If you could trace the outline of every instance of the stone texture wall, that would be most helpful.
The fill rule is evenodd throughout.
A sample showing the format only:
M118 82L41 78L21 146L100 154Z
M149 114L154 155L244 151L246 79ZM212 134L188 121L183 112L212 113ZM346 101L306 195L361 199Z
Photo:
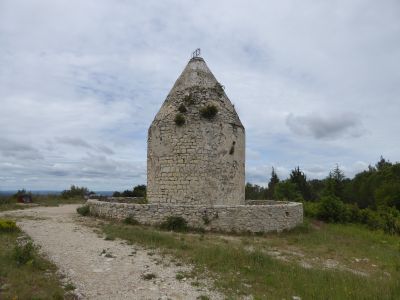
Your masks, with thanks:
M221 86L210 71L202 58L195 58L190 61L181 75L178 79L151 125L148 132L147 185L147 196L150 203L190 204L197 205L237 205L244 204L245 172L245 130L232 104L229 100ZM210 120L201 115L201 110L208 105L214 105L218 110L217 115ZM185 123L181 126L175 125L175 116L180 113L185 119ZM184 107L186 111L180 112L180 108Z
M143 224L155 225L162 223L169 216L179 216L187 220L190 226L202 228L209 231L210 230L230 232L263 232L280 231L293 228L303 222L303 209L302 204L293 202L285 203L276 202L276 204L266 205L249 205L227 206L222 205L212 206L181 205L149 204L116 203L93 200L88 200L87 203L89 205L91 213L100 217L121 220L131 216Z

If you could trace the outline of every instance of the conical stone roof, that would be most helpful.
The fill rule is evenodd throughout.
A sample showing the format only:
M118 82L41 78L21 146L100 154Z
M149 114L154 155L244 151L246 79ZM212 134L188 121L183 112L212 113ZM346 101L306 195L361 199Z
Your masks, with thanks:
M199 57L195 57L190 60L170 91L162 107L156 116L154 121L159 120L165 117L166 107L173 105L178 99L178 103L183 98L192 96L198 92L203 93L207 91L210 93L210 100L218 100L219 104L221 107L221 113L227 114L228 118L226 121L230 122L238 126L243 127L243 126L236 112L234 107L224 91L224 87L219 83L207 65L203 58ZM193 98L194 103L186 103L195 106L207 104L202 101L197 102ZM189 98L185 101L188 102Z

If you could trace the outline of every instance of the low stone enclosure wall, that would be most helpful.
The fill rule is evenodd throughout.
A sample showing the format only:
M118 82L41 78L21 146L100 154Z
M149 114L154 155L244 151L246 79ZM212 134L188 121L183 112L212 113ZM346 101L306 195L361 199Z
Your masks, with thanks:
M207 231L242 232L260 233L263 232L279 232L293 228L299 225L303 222L303 207L302 203L292 202L267 202L270 204L258 205L243 205L231 206L221 205L207 206L185 205L149 204L140 204L100 201L93 199L88 199L87 204L90 208L90 214L100 217L119 220L123 220L128 217L132 217L140 223L150 225L158 225L165 221L169 216L182 217L188 222L188 226L196 228L202 228Z
M144 197L104 197L100 199L94 199L96 200L110 202L127 203L131 203L144 204L146 201Z

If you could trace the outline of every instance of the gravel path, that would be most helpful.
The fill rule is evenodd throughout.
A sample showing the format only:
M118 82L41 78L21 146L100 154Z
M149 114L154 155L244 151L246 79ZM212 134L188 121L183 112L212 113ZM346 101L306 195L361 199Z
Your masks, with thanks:
M107 241L94 232L92 228L82 225L76 212L77 205L64 205L57 207L36 207L30 209L3 213L3 215L11 215L18 218L18 225L39 245L48 258L54 262L60 270L74 284L77 293L82 295L84 299L195 299L203 294L211 299L223 299L223 296L209 289L210 282L200 282L200 287L191 286L190 279L179 280L175 278L177 273L190 271L191 266L176 266L169 259L135 245L129 245L120 240ZM154 279L147 280L142 277L147 274L157 275Z

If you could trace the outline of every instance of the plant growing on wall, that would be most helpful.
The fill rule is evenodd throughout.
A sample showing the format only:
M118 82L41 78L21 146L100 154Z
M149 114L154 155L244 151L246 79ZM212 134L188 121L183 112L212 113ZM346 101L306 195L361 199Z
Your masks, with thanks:
M175 117L175 119L174 120L176 125L179 126L183 126L185 123L185 118L183 114L182 113L178 113Z
M208 105L200 109L200 113L202 117L203 117L210 120L214 118L216 115L218 111L218 108L214 105Z
M182 113L186 113L187 111L187 110L184 104L180 104L180 106L178 108L179 112Z

